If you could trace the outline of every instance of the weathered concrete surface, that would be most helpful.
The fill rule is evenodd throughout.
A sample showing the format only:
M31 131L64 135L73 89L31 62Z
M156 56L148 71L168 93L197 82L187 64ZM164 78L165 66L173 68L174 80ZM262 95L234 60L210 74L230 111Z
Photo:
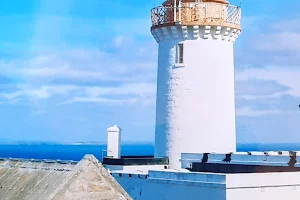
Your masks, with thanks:
M79 163L69 162L46 161L16 160L0 160L0 200L53 200L74 200L79 199L94 200L124 200L131 199L125 191L103 167L93 155L86 155Z

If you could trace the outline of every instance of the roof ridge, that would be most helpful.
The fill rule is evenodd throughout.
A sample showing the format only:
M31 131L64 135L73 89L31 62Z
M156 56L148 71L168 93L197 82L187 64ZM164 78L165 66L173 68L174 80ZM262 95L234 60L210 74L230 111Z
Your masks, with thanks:
M87 155L79 162L70 162L57 160L49 163L44 162L44 160L40 160L22 159L15 159L8 158L0 160L0 194L4 193L4 199L12 198L29 200L38 199L52 200L71 199L75 197L78 199L108 199L133 200L126 192L106 170L94 155Z
M67 188L69 188L76 178L82 173L86 172L86 165L90 167L90 163L95 164L93 165L97 166L97 170L99 170L100 175L105 179L112 188L116 192L124 197L125 198L121 198L125 200L132 200L132 199L125 190L121 187L116 180L112 178L112 177L102 165L99 161L94 155L88 154L84 156L84 157L76 166L68 176L65 180L65 183L61 185L61 187L56 189L58 190L57 191L52 193L52 196L48 198L51 199L60 199L60 197L64 196L64 193Z

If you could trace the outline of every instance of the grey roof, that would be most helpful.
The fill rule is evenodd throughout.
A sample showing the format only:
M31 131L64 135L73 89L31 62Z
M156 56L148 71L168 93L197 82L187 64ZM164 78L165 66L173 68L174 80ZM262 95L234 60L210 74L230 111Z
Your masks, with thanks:
M97 200L108 199L124 200L131 199L124 189L119 185L93 155L87 155L79 162L68 161L34 160L8 159L0 159L0 200L49 200L47 199L60 200L93 199Z

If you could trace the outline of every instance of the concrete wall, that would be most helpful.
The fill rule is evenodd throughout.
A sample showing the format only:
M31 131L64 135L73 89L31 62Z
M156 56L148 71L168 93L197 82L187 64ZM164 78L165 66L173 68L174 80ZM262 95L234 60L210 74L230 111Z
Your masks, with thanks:
M227 175L227 184L226 200L279 200L285 199L287 200L300 198L300 172L291 172L289 173L277 173L255 174L239 174Z
M226 200L225 185L216 183L208 183L203 180L208 178L206 177L202 177L202 181L197 180L198 177L190 174L180 173L169 174L166 176L158 174L154 176L150 173L148 177L144 175L131 175L131 177L127 177L130 175L123 174L120 176L117 174L113 174L114 177L118 182L129 194L133 199L138 200L189 200L193 199L206 200ZM185 181L185 179L190 179L189 181ZM164 180L161 176L165 176Z
M117 171L122 170L124 172L139 173L144 172L148 173L149 170L162 170L166 168L164 167L168 165L132 165L128 166L116 165L105 165L105 168L111 171Z
M179 160L181 152L190 153L217 152L236 152L235 115L234 84L234 68L233 41L226 39L222 39L226 31L221 31L220 37L213 38L215 29L212 26L208 31L210 34L204 37L205 31L204 27L200 27L199 35L195 38L193 27L188 27L183 40L181 33L182 29L174 28L170 30L162 30L164 37L159 41L158 60L157 95L156 106L156 118L155 153L156 157L168 156L170 160L170 168L180 168ZM184 64L176 64L177 50L177 43L183 43L184 47Z
M186 200L196 199L203 200L268 200L297 199L300 195L300 172L280 173L262 173L240 174L218 174L208 173L182 172L174 170L163 170L161 171L151 171L147 174L128 174L124 173L120 174L116 173L113 174L114 177L133 199L140 200Z

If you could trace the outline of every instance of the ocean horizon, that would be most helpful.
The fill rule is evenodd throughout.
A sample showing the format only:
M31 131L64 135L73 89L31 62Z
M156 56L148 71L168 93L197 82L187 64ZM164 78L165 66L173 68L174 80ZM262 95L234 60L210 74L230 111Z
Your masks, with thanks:
M0 143L0 158L8 158L31 159L40 159L63 160L69 160L78 161L82 159L86 154L92 154L98 158L101 162L103 156L107 156L105 151L107 147L105 143L65 143L56 143L34 142L23 142L19 143L13 142L11 143ZM237 152L262 151L300 151L300 144L283 143L281 144L250 144L237 144ZM150 156L154 155L154 144L150 142L141 143L127 142L122 143L121 152L122 156Z

